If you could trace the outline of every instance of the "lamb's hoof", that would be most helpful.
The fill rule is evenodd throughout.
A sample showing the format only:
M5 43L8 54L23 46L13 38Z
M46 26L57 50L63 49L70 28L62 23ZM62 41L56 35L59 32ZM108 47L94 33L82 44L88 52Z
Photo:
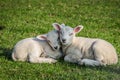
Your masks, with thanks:
M50 63L56 63L58 61L56 60L51 60Z
M84 65L84 64L81 60L80 62L79 60L78 65Z
M58 61L56 60L55 59L53 63L56 63Z

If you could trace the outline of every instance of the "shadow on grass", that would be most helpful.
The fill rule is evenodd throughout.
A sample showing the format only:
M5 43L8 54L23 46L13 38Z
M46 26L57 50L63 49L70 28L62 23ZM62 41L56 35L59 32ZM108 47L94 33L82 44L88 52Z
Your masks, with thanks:
M119 63L112 65L103 66L95 67L95 68L100 71L105 71L111 73L113 73L120 74L120 66L119 59L118 62ZM118 59L120 58L118 54ZM93 66L92 69L94 68Z
M73 69L77 68L82 70L83 68L83 70L86 69L90 69L94 71L105 71L109 73L111 73L120 74L120 68L119 64L115 65L105 66L94 67L88 66L80 66L76 64L65 62L64 62L63 58L64 60L63 56L62 58L58 60L59 63L61 67L64 66L62 67L67 66L65 68L69 67L68 66L72 69ZM1 48L0 46L0 57L6 57L4 58L12 61L11 55L12 51L12 49Z
M0 25L0 30L2 30L6 27L5 26Z
M115 65L111 65L103 66L98 66L94 67L90 66L83 66L85 65L81 66L77 64L70 63L66 62L63 61L65 60L59 60L60 64L62 65L66 65L66 68L68 66L72 68L72 69L77 68L84 71L85 70L90 69L94 71L97 71L102 72L102 71L110 73L120 74L120 68L119 63Z
M0 57L5 57L5 59L12 60L11 56L12 50L11 49L3 48L0 47Z
M87 67L85 68L89 68L95 71L95 70L100 71L104 71L110 73L120 74L120 66L116 65L107 65L109 66L105 66L93 67Z

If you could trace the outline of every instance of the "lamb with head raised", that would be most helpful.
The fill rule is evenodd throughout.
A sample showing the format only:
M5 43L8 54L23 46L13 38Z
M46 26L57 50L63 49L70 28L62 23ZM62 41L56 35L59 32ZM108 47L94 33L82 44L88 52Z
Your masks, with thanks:
M56 30L52 30L54 31L50 31L48 34L42 35L40 35L34 38L27 38L20 41L16 44L13 50L12 55L12 59L15 61L27 61L33 63L54 63L58 61L56 59L60 58L62 55L61 50L60 52L60 47L58 34Z
M60 40L62 44L62 49L65 56L64 59L65 61L73 63L76 63L80 65L96 66L100 66L107 65L116 64L118 62L118 58L115 48L108 42L104 40L100 39L85 38L83 37L76 37L75 34L79 32L83 29L83 26L80 25L74 28L67 26L64 25L66 24L61 24L61 25L57 23L53 23L54 28L59 31Z

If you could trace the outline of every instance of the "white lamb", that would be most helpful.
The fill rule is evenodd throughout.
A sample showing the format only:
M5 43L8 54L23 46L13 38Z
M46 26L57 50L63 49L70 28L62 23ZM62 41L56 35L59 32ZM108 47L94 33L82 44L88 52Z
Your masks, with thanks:
M75 37L75 34L79 32L83 29L83 26L80 25L74 28L72 28L68 26L66 26L63 24L54 23L53 25L55 29L59 31L60 40L62 44L62 48L63 52L65 55L64 60L68 62L74 63L78 63L80 65L96 66L100 66L107 65L116 64L118 61L118 56L117 56L115 48L108 42L104 40L100 39L95 39L80 37Z
M28 61L32 63L54 63L58 60L55 60L59 58L63 55L62 54L59 49L60 49L60 45L58 39L59 41L58 36L58 32L57 34L56 30L54 30L45 35L40 35L35 38L27 38L20 41L16 44L13 50L12 57L13 60L16 61Z

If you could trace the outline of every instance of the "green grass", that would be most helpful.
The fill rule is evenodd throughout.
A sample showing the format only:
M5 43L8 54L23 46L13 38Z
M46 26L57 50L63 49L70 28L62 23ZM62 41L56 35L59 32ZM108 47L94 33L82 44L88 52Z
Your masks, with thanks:
M92 67L78 66L78 65L65 62L63 60L59 60L59 62L54 64L35 64L24 62L15 62L8 58L8 54L12 53L12 49L16 43L20 40L25 38L37 36L37 35L46 33L54 28L50 25L55 22L62 23L64 23L70 26L74 27L78 25L84 25L84 29L76 36L82 36L94 38L101 38L106 40L113 44L117 51L117 53L119 57L120 58L120 5L120 0L0 0L0 52L0 80L119 80L120 78L120 59L119 60L118 64L104 67Z

